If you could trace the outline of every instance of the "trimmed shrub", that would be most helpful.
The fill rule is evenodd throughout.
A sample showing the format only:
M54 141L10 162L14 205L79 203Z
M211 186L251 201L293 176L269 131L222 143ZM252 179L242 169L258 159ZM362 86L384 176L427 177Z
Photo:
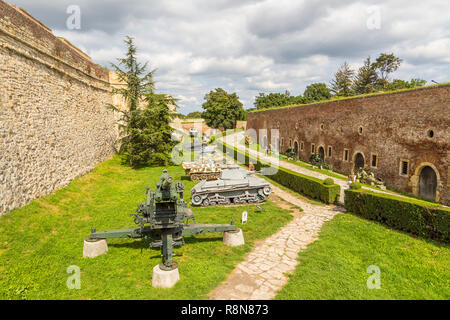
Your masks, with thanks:
M357 182L352 182L354 183L351 183L349 187L354 190L361 189L362 187L361 183Z
M324 185L333 185L334 183L333 179L329 178L326 178L323 182Z
M408 232L424 238L431 238L446 242L450 242L450 208L428 206L427 202L410 199L397 197L381 193L377 193L364 190L347 189L345 192L345 207L347 211L354 213L368 219L378 221L392 228Z
M340 190L340 186L333 183L330 185L325 185L322 180L295 172L284 168L275 168L252 157L248 153L244 153L235 148L231 148L220 142L220 144L225 148L226 146L226 152L229 156L248 167L251 160L255 165L255 170L259 171L263 174L268 176L275 181L292 190L306 195L312 198L317 199L328 204L337 202L339 200Z

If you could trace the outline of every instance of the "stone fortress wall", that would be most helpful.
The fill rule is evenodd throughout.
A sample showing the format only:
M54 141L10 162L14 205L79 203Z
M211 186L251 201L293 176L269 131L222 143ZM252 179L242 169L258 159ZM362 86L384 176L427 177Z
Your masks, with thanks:
M107 103L118 102L110 94L109 71L97 65L85 54L65 40L55 37L51 31L20 8L8 4L0 0L0 214L25 204L31 200L49 193L70 183L73 179L90 171L100 162L106 160L114 154L118 135L116 122L118 115L104 107Z
M354 98L281 109L277 109L248 113L247 129L255 129L259 143L264 145L265 141L274 145L279 143L281 152L290 147L296 148L300 159L308 161L312 153L323 153L325 162L330 164L339 171L349 174L355 172L355 167L362 166L371 170L378 177L385 181L387 185L417 195L450 204L450 158L449 154L450 140L450 85L440 85L405 91ZM271 134L270 129L279 129L279 142Z

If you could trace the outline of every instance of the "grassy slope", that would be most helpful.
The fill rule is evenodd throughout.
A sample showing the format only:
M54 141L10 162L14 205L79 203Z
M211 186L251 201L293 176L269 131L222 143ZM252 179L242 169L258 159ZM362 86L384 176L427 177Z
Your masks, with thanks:
M450 247L444 244L415 238L407 234L392 230L372 221L368 221L351 214L341 214L325 224L320 232L320 240L313 243L304 251L300 253L298 259L300 263L288 283L278 294L276 299L450 299L450 272L447 265L450 260ZM381 289L368 290L366 282L370 274L365 272L370 265L376 265L380 267L381 273Z
M97 166L94 171L72 182L69 186L37 200L0 218L0 299L202 299L228 275L253 245L255 241L266 238L292 218L286 211L269 202L264 204L264 213L256 213L253 206L218 208L194 208L197 223L229 223L232 219L243 229L246 242L245 246L232 248L223 245L221 233L206 234L185 238L187 245L175 249L175 253L183 255L174 258L179 264L181 280L171 289L156 289L151 287L152 268L160 262L159 251L150 249L140 240L116 239L108 240L109 252L92 260L82 257L83 239L89 235L91 226L103 230L135 227L133 220L128 214L133 212L145 195L145 185L154 188L163 168L147 168L136 170L121 166L118 156ZM70 290L66 288L67 268L70 264L81 267L81 290ZM178 181L184 174L181 167L169 167L169 172ZM241 227L239 222L242 210L248 210L249 222ZM189 201L193 181L182 180L186 184L185 200Z

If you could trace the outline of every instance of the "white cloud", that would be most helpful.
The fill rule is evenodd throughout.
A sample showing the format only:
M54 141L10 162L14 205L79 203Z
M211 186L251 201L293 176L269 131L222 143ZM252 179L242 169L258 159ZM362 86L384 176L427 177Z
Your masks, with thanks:
M374 59L380 52L392 52L404 60L403 64L394 76L398 78L408 79L418 77L428 80L447 81L450 70L450 1L388 0L369 0L364 2L355 0L230 0L157 1L131 0L127 1L111 0L108 4L98 1L78 0L82 13L82 29L78 31L66 30L65 23L67 5L72 4L72 0L49 1L9 0L24 8L45 24L86 52L99 64L108 65L126 52L123 41L125 35L133 36L138 47L139 59L150 62L150 67L158 69L155 75L158 90L180 98L183 113L201 109L204 95L211 90L219 87L237 92L246 107L251 107L258 92L265 92L290 90L292 94L302 94L306 86L314 82L328 83L339 66L346 60L356 70L368 55ZM381 26L380 30L368 30L367 24L369 6L380 7Z

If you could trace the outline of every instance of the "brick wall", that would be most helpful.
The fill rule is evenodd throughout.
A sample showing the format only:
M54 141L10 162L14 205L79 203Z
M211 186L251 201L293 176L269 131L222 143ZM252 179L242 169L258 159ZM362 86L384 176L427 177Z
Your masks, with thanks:
M289 140L298 142L299 149L303 142L303 150L299 150L299 157L304 160L309 160L314 143L316 154L321 145L325 150L325 162L332 164L336 170L346 173L351 173L354 167L356 154L361 153L365 160L365 167L373 171L375 175L385 181L390 186L419 195L419 174L426 165L432 167L438 177L437 190L437 199L447 204L450 202L449 181L450 160L448 152L450 144L450 85L442 85L392 93L287 108L248 113L247 129L269 129L267 136L271 142L270 129L278 129L280 138L284 143L280 150L289 148ZM400 175L401 161L407 161L407 175ZM344 150L348 150L349 160L344 161ZM377 156L375 167L372 167L372 155ZM433 137L429 137L429 130L433 130ZM331 158L327 153L331 146Z
M25 204L29 201L68 184L71 180L92 170L98 162L108 159L114 152L114 147L117 137L116 115L104 107L111 101L108 71L96 65L85 55L65 41L57 38L43 25L19 9L0 0L0 214Z

